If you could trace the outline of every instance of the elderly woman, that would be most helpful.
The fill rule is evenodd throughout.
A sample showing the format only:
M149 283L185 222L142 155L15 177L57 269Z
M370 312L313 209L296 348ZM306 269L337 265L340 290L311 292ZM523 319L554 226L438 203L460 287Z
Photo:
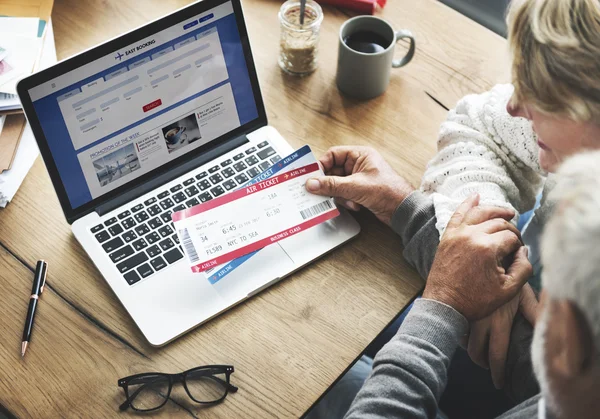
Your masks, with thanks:
M342 205L354 210L365 206L403 238L405 258L414 265L423 277L427 277L441 237L452 214L465 198L476 192L481 195L481 204L515 209L517 215L536 207L536 197L541 198L541 203L523 230L523 239L530 249L529 258L534 267L534 275L539 275L541 268L538 242L541 231L550 214L552 205L546 198L553 185L552 174L564 159L579 151L600 149L600 10L600 0L514 0L508 17L510 45L513 57L513 84L497 86L484 94L467 96L460 101L441 127L438 153L430 163L423 177L421 188L417 191L392 169L375 150L358 147L334 147L320 159L328 176L307 181L306 188L313 193L335 196ZM505 377L504 369L513 319L520 306L528 319L534 315L526 308L536 306L531 288L525 287L521 294L487 318L471 324L468 346L470 355L478 364L490 367L495 384L501 388Z

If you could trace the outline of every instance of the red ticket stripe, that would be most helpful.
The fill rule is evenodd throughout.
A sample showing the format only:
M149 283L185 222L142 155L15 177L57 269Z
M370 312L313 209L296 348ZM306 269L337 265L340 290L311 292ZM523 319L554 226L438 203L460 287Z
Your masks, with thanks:
M230 202L253 194L293 179L319 170L318 163L313 163L290 171L243 188L201 204L195 206L172 214L172 220L176 222L215 208Z
M199 273L237 258L277 242L281 240L292 236L308 229L328 220L336 217L340 214L338 208L333 209L314 218L298 225L287 229L256 242L204 262L199 263L191 267L193 273Z

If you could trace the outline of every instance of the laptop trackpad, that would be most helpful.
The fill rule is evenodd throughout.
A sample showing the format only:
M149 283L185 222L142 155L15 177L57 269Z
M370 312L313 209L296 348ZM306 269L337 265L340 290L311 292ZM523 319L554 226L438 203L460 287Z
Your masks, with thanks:
M232 272L213 285L215 291L228 301L244 298L249 294L261 287L277 278L284 276L294 269L295 264L278 243L265 247Z

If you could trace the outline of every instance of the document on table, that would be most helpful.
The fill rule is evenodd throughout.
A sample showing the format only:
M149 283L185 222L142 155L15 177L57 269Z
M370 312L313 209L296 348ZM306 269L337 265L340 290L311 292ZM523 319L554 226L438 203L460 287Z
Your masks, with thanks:
M173 220L181 242L188 257L193 272L201 272L253 252L338 216L339 212L332 198L319 196L307 192L304 186L307 178L324 175L315 161L302 167L281 173L194 207L173 214Z

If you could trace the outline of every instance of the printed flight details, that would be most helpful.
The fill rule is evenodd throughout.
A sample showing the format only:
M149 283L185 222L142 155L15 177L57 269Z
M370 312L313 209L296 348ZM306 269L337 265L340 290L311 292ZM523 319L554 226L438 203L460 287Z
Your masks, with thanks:
M197 206L173 214L173 220L181 242L188 257L193 272L202 272L262 248L338 216L339 212L332 198L322 197L307 192L304 185L308 178L323 175L317 163L312 163L245 187Z

